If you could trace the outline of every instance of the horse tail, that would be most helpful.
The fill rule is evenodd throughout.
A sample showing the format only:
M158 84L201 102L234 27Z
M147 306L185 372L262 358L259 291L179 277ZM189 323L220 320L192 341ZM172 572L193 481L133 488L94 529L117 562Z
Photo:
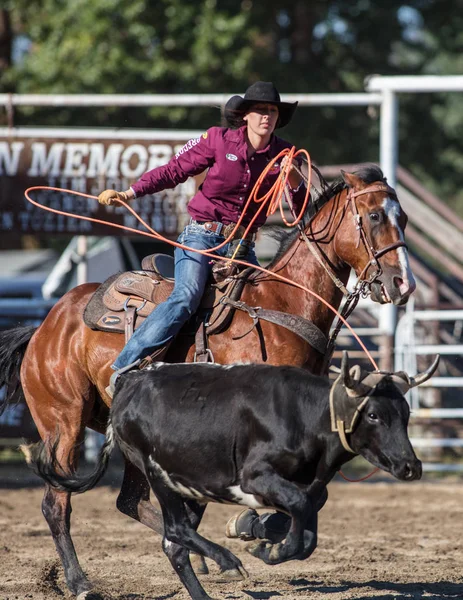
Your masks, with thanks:
M97 484L106 471L110 457L115 446L116 442L112 425L110 417L106 429L106 438L98 457L95 469L89 475L78 475L75 473L64 473L57 459L57 450L59 442L59 435L51 447L43 442L40 442L26 446L21 446L21 449L24 454L29 465L37 475L44 479L46 483L58 490L73 493L82 493L91 489Z
M0 402L0 415L14 398L18 401L21 399L22 391L20 380L20 368L28 344L37 328L34 326L20 326L18 327L0 332L0 388L6 386L6 392L3 398Z

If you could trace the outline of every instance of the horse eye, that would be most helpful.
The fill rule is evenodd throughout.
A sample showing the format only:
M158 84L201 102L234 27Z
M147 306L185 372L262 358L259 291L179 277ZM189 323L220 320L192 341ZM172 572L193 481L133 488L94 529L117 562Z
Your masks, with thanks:
M375 414L377 413L369 413L368 416L369 419L373 421L377 421L378 419L377 415Z
M380 221L380 217L379 213L370 213L369 217L372 222L378 222Z

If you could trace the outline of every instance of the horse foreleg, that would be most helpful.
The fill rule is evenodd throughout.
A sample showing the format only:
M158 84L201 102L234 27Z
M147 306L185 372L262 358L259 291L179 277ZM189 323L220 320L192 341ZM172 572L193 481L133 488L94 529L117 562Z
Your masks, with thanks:
M46 485L45 492L42 503L42 512L49 526L55 545L63 566L66 582L69 589L72 593L78 596L85 597L85 593L92 589L92 585L83 572L80 566L70 534L71 498L71 494L67 492L62 492Z
M125 458L125 465L123 481L119 495L116 504L119 511L145 525L160 535L164 535L163 519L161 512L154 507L150 501L150 486L144 474L132 463Z

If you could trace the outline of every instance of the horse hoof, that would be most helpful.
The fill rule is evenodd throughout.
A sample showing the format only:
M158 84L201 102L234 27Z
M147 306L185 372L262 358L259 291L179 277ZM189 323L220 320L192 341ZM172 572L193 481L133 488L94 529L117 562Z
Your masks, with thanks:
M91 591L90 589L79 594L78 595L76 598L76 600L84 600L88 597L87 596Z
M209 570L205 561L204 556L196 554L190 554L190 560L192 567L197 575L205 575L209 574Z
M219 583L224 583L237 581L241 581L247 578L248 574L246 570L241 566L240 567L226 570L221 572L218 576L216 580Z

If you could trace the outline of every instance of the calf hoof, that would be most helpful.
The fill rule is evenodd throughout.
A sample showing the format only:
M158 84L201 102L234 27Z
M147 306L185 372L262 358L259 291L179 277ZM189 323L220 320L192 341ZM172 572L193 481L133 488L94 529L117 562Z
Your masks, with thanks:
M249 576L246 570L241 565L239 567L222 571L215 580L220 583L224 583L236 581L240 581L245 579Z
M260 559L267 564L271 565L280 563L288 559L286 555L286 551L287 549L284 543L273 544L269 542L263 541L256 544L250 545L246 550L253 556Z
M209 570L203 556L191 552L190 557L190 562L192 567L197 575L205 575L209 574Z
M71 588L71 592L75 594L76 598L76 600L86 600L86 598L92 596L93 589L93 585L87 580L80 585L79 585L77 590L72 590Z

